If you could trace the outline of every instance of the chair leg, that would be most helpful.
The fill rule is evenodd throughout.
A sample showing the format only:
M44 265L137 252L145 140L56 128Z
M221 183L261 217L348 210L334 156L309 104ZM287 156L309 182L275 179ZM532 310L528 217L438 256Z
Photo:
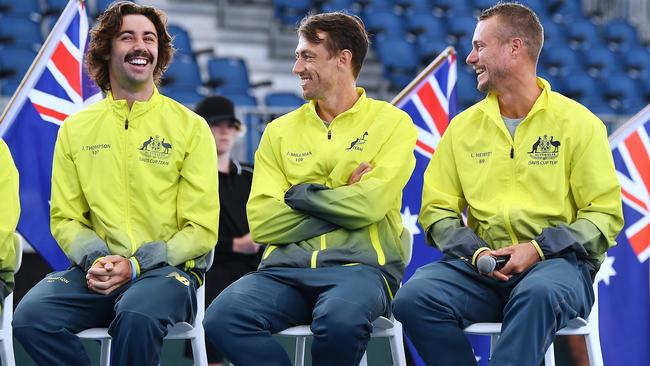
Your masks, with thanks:
M544 361L544 365L547 366L555 366L554 346L552 342L545 354Z
M401 323L396 320L394 322L393 335L389 337L389 341L391 349L392 361L394 366L406 366L406 359L405 355L404 342Z
M0 341L0 359L2 363L2 366L15 366L15 360L14 356L13 343L11 338Z
M296 345L295 354L294 365L297 366L304 366L305 358L305 349L306 337L302 336L297 336L296 339Z
M208 366L205 338L203 331L201 330L196 337L192 338L191 339L192 350L194 362L194 366Z
M359 366L368 366L367 359L367 352L368 351L364 352L362 359L360 361Z
M585 343L586 343L590 366L603 366L603 362L601 348L598 333L585 334Z
M101 345L100 362L100 366L110 366L110 359L111 343L111 339L109 338L107 339L100 339Z

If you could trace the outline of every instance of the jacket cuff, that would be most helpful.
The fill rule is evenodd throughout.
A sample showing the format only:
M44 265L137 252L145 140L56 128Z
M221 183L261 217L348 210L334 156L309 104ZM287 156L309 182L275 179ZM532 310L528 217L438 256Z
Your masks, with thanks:
M545 258L559 256L568 251L574 251L579 258L587 258L587 250L580 244L567 225L561 224L556 227L548 227L542 230L541 234L534 239Z
M87 244L84 248L85 252L77 264L86 272L100 259L110 254L110 253L105 243L102 240L98 239Z
M300 210L309 213L312 203L310 198L312 192L331 189L325 185L310 183L302 183L291 187L285 194L285 203L290 207L295 210Z
M531 244L533 245L537 252L539 256L541 261L545 260L545 257L543 252L541 248L537 242L536 240L531 240Z
M490 250L490 248L486 247L481 247L475 251L473 256L472 257L472 262L471 262L473 266L476 266L476 262L478 257L482 252Z
M156 242L146 243L139 247L133 255L137 264L140 273L145 272L151 269L167 264L166 243L162 241L154 241Z

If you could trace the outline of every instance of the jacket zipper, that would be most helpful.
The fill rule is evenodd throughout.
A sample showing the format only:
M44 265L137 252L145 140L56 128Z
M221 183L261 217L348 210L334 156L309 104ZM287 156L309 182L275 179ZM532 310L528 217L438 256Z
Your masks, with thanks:
M124 179L126 198L126 219L127 235L131 243L131 252L133 256L136 250L135 244L135 240L133 239L130 220L130 214L129 210L130 204L130 194L128 174L128 148L129 144L128 133L128 119L125 119L124 128L125 126L125 133L124 156Z
M327 136L328 140L331 140L332 135L331 130L328 130Z

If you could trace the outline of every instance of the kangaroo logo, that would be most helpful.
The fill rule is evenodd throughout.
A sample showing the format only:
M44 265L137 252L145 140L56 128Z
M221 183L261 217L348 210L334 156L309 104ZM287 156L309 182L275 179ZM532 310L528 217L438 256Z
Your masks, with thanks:
M363 151L363 148L358 146L363 144L367 141L366 138L368 136L368 132L366 130L361 137L357 138L351 142L350 146L345 150L349 151L352 150Z
M150 136L150 138L143 143L141 148L138 150L142 150L146 151L148 148L148 147L153 141L154 140L152 136Z
M554 140L554 136L550 136L550 140L546 134L542 136L538 136L538 138L532 145L531 150L528 154L531 160L529 160L528 165L547 166L552 166L557 165L558 161L557 158L559 154L560 141Z

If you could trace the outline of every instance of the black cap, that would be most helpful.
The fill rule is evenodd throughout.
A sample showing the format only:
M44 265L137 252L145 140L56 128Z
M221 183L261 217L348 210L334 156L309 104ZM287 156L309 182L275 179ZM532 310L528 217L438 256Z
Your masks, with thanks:
M209 96L199 102L195 108L195 113L196 113L205 119L210 126L214 126L225 121L233 123L236 129L241 130L242 128L242 123L236 117L233 103L225 97L221 96Z

